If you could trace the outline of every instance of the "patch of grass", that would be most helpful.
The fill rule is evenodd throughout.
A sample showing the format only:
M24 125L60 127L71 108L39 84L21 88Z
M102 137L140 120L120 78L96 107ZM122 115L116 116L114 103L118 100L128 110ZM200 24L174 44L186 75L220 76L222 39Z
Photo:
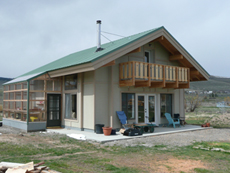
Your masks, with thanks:
M109 164L105 164L104 166L106 171L112 171L114 173L125 173L123 172L128 173L137 173L141 171L139 170L127 167L117 167L113 165Z
M194 146L202 145L204 148L221 148L225 150L230 150L230 143L224 142L196 142L198 143L194 143Z
M214 172L206 169L200 168L196 168L193 170L197 173L212 173Z
M201 125L205 123L205 119L201 120L190 119L186 119L186 123L188 124L192 124Z

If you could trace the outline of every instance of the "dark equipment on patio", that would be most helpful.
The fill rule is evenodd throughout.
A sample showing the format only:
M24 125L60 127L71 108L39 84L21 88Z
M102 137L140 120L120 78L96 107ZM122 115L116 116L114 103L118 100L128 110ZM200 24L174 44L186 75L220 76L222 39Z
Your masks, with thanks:
M128 136L135 136L142 135L141 131L137 128L132 128L125 130L125 131L123 135Z
M125 113L123 112L125 111L116 111L116 112L121 123L123 127L124 128L125 128L124 134L122 135L130 136L134 136L141 135L144 133L137 127L132 128L128 127L127 121L127 117Z

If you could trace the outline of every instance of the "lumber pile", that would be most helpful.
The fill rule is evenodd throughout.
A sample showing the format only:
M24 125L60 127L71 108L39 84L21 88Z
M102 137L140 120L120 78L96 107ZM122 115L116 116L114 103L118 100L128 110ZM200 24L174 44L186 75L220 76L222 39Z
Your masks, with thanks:
M1 162L0 165L0 173L59 173L59 172L51 170L47 167L45 166L41 166L45 163L43 162L42 162L35 164L32 162L31 162L24 164L15 163L7 162Z

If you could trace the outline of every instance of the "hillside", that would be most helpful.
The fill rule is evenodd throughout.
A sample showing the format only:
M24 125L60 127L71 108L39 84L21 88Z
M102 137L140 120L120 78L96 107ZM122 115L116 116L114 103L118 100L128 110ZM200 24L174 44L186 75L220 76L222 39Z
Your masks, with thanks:
M210 79L208 81L192 82L190 84L190 89L197 90L204 90L217 91L219 90L230 91L230 78L226 78L213 76L210 76Z
M2 84L11 80L13 79L11 78L6 78L0 77L0 88L2 88Z

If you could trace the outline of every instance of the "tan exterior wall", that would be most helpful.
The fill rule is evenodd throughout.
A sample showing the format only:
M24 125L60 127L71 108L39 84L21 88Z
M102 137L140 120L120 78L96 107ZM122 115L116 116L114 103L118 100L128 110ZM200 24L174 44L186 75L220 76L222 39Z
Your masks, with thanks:
M95 123L98 124L105 124L103 125L108 126L110 125L109 118L110 100L110 94L109 96L110 91L109 80L110 82L109 76L110 78L110 68L112 67L104 67L97 69L95 72L95 105L96 103L95 112Z
M87 129L94 129L95 124L103 124L106 126L111 126L114 128L121 128L121 123L117 117L116 112L122 110L121 105L121 97L122 93L149 94L155 94L155 104L156 108L155 112L156 116L155 124L163 124L168 122L165 118L160 117L160 93L167 94L167 93L172 94L173 104L173 113L178 113L182 116L184 115L183 106L183 90L166 89L156 88L151 88L119 87L119 63L123 62L132 61L144 61L144 54L145 50L150 51L150 63L154 63L179 66L174 62L169 61L169 53L160 43L155 43L150 45L145 45L141 47L141 52L126 55L122 57L115 60L116 64L112 66L106 67L102 67L94 71L86 72L82 73L82 77L78 85L82 85L82 88L78 88L77 92L79 97L78 98L78 112L79 118L76 120L63 120L63 124L67 126L80 128ZM82 115L83 119L81 119L81 105L79 105L81 102L81 93L82 95ZM134 120L127 123L132 123L137 120Z
M83 85L83 128L90 129L94 129L95 119L95 87L94 83L95 77L95 72L93 71L89 71L91 72L85 72L83 76L84 76Z

